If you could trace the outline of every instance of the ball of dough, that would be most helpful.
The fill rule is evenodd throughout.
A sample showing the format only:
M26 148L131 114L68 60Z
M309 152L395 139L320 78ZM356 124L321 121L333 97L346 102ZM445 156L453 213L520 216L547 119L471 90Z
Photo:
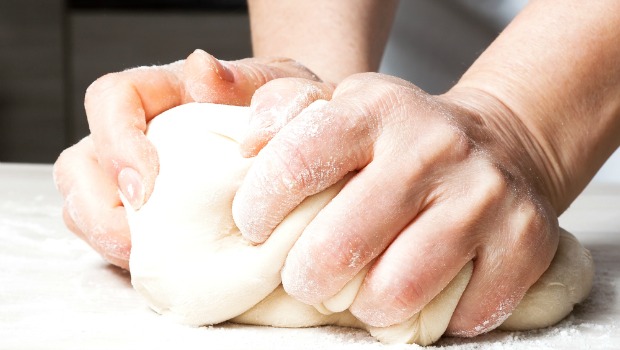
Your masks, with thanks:
M250 110L246 107L192 103L165 112L153 119L148 126L147 136L157 149L160 166L153 193L146 204L137 212L126 205L132 240L130 263L133 286L147 301L152 309L179 322L195 326L215 324L230 320L234 322L282 327L303 327L323 325L339 325L366 329L381 342L430 344L439 339L444 332L472 273L473 263L467 264L453 281L420 312L404 323L384 328L370 327L355 319L347 310L353 301L367 269L363 269L342 291L322 304L314 306L305 305L288 296L281 287L280 272L289 251L303 230L314 217L339 191L347 180L343 180L323 192L308 198L286 217L264 244L253 245L243 239L232 218L232 200L253 160L240 157L239 144L247 128ZM501 327L510 330L524 330L548 326L558 322L572 310L574 304L583 300L590 291L593 278L593 263L588 251L571 235L562 230L558 251L549 269L529 291L519 306Z

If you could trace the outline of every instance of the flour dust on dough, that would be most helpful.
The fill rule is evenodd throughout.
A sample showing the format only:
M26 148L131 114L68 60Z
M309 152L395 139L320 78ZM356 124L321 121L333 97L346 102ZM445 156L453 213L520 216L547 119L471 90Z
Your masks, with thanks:
M366 268L336 295L320 305L310 306L297 301L287 295L281 286L280 273L289 251L305 227L340 190L347 179L318 194L308 198L286 217L263 245L252 245L243 239L232 218L232 200L253 160L240 157L239 143L247 128L250 110L246 107L194 103L180 106L163 113L149 123L147 135L159 154L160 168L151 197L139 211L127 210L132 239L130 266L133 286L147 301L152 309L181 323L196 326L217 324L229 320L240 323L281 327L304 327L326 325L338 325L365 329L382 342L432 344L445 332L453 312L471 276L473 264L469 262L454 280L420 312L404 323L384 328L370 327L359 321L347 311L355 297L365 274ZM567 315L590 291L593 278L593 265L590 253L571 235L562 230L559 248L550 268L529 291L518 307L500 328L511 330L525 330L553 325Z

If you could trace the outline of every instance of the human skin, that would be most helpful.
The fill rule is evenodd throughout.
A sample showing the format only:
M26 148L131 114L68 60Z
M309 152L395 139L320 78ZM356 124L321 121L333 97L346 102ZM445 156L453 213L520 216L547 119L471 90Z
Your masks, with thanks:
M392 0L383 0L332 1L328 0L308 1L250 0L248 3L250 15L251 31L254 57L290 57L309 68L325 81L336 83L354 73L377 71L391 27L398 1Z
M118 192L122 191L135 209L140 208L150 195L159 167L156 151L145 136L146 125L149 120L164 111L181 104L191 102L207 102L237 105L248 105L255 90L270 80L282 77L300 77L310 81L318 79L312 72L295 62L287 59L260 58L226 62L220 61L203 51L197 50L186 59L163 66L141 67L107 75L94 82L86 92L85 103L91 134L75 145L63 151L54 165L54 175L56 186L64 199L63 218L68 228L88 243L108 261L127 270L131 246L130 234L125 213Z
M350 311L361 320L377 327L405 321L436 295L468 260L475 260L474 275L456 310L447 332L468 337L493 329L507 317L529 287L547 267L557 245L557 218L571 203L620 143L620 5L617 1L581 2L533 1L489 47L451 90L440 96L429 96L409 83L376 74L352 75L338 84L329 103L301 111L299 104L310 105L312 99L276 99L272 96L295 96L305 90L299 79L275 81L258 90L252 102L254 129L243 146L246 156L258 156L235 199L232 212L245 237L256 243L263 242L281 219L304 198L327 187L351 171L358 172L342 191L309 225L288 256L282 276L286 291L303 302L316 305L332 296L367 264L373 264ZM292 28L303 16L337 18L326 6L313 15L310 7L301 13L268 19L274 28ZM274 43L291 42L290 33L299 35L304 42L307 31L272 31L258 38L269 38L267 46L272 52ZM338 28L334 31L357 33L364 22L352 21L348 29ZM295 45L281 49L292 57L303 57L303 44L297 56ZM328 23L312 36L329 37L330 29ZM259 54L261 40L254 40ZM315 63L305 60L311 69ZM258 0L252 6L263 6Z
M376 26L391 22L391 8L380 1L358 2L346 21L324 21L320 27L302 21L303 17L340 19L340 5L324 7L317 2L296 14L286 3L266 4L278 14L278 5L287 7L287 16L271 17L272 30L260 31L269 12L258 7L259 1L250 3L254 45L257 56L287 55L308 66L327 82L339 83L332 95L333 85L321 83L308 74L281 72L260 80L260 87L273 77L296 76L304 79L276 80L259 90L252 102L254 132L250 134L242 152L250 157L262 149L252 170L256 176L262 166L273 181L257 189L258 180L249 176L235 201L235 216L246 237L257 242L265 239L280 219L306 195L324 188L350 170L359 173L304 233L289 256L282 278L289 293L308 302L322 301L366 263L377 257L351 310L368 324L387 325L407 318L439 291L467 260L474 259L477 268L449 327L450 333L471 336L494 328L548 265L557 241L557 218L618 145L619 61L618 4L612 1L594 3L534 1L487 50L452 90L442 96L430 96L403 80L372 74L348 76L354 73L377 69L376 49L384 46L386 37L362 28L372 9L381 19ZM193 100L238 104L249 103L252 87L221 98L227 80L213 74L219 69L210 58L192 65L200 74L158 73L157 69L175 71L174 67L154 68L109 76L95 83L87 94L86 105L93 136L63 154L56 165L56 180L65 198L66 224L114 263L125 267L129 252L129 236L115 189L132 183L134 207L138 207L147 199L157 172L157 159L143 136L145 122L168 107ZM248 210L250 194L265 203L266 220L258 225L247 225L262 215ZM286 99L272 99L271 91L307 94L289 106ZM282 183L276 169L290 172L290 183L267 198L265 192ZM328 155L332 156L330 166L306 171L303 166ZM302 110L315 99L332 99L328 105L319 109ZM342 37L333 33L361 33L339 51ZM321 131L316 138L308 138L304 132L310 121ZM126 168L135 169L141 179L130 181L131 171L119 175ZM70 170L88 168L91 179ZM195 80L202 82L192 94L187 88ZM269 114L270 109L288 111L284 116ZM304 184L297 181L296 174L307 174ZM316 286L310 293L301 293L309 285ZM100 183L101 193L90 192ZM312 55L306 51L309 46L317 49Z

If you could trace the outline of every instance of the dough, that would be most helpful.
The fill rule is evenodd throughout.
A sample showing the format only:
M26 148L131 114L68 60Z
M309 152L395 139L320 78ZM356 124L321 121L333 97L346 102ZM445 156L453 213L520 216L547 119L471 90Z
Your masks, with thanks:
M163 113L150 122L147 135L158 151L160 167L154 190L148 202L137 212L127 209L132 238L130 265L133 286L147 301L152 309L181 323L196 326L215 324L230 320L240 323L286 327L303 327L325 325L339 325L366 329L381 342L431 344L443 334L472 273L473 263L467 264L455 279L419 313L405 323L385 328L369 327L353 317L347 310L353 301L365 274L366 268L339 293L321 305L309 306L292 299L281 288L280 272L288 252L305 227L344 185L346 179L319 194L306 199L277 227L270 238L262 245L252 245L243 239L233 221L231 210L233 197L252 162L239 156L238 144L245 131L249 115L249 108L209 104L186 104ZM564 318L590 291L593 278L593 264L590 254L568 232L562 231L559 248L550 268L530 290L519 306L500 328L511 330L523 330L549 326Z

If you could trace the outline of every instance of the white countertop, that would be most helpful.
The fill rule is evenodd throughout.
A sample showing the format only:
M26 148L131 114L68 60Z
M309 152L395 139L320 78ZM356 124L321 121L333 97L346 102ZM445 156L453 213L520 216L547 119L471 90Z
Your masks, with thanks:
M302 329L280 329L227 324L210 327L192 328L175 324L149 310L132 287L127 273L104 263L100 257L65 228L61 216L61 200L54 187L50 165L28 165L0 164L0 349L140 349L161 348L196 349L385 349L414 349L415 345L384 346L362 331L329 327ZM532 332L495 332L472 339L443 339L434 347L466 349L620 349L620 184L596 184L590 185L560 220L561 225L575 234L592 253L597 265L595 282L591 296L566 319L556 326Z

